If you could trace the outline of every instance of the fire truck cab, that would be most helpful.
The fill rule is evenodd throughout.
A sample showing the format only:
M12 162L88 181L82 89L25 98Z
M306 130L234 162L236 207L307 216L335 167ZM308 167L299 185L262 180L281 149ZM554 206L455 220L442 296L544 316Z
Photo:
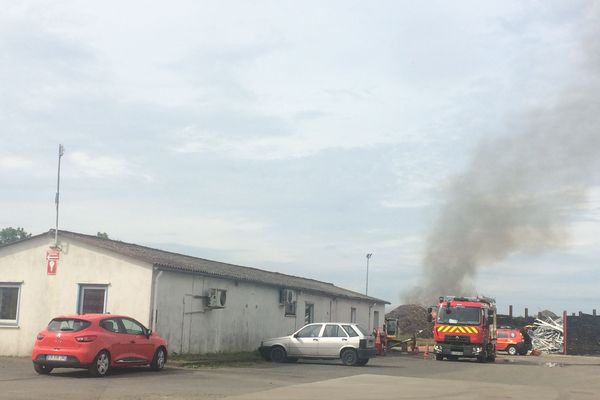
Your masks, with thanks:
M487 297L469 297L445 296L440 297L434 322L433 333L435 343L434 350L436 360L466 358L476 358L479 362L494 361L496 356L496 313L495 300ZM430 309L431 316L434 310Z

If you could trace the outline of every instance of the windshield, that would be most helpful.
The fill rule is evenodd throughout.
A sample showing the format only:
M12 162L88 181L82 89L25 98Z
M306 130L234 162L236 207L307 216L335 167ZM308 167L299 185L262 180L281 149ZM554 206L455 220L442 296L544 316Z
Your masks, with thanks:
M395 335L396 333L397 324L397 320L393 320L393 319L387 321L386 328L387 334L391 335Z
M481 318L481 309L476 307L448 307L444 306L440 306L437 316L437 323L459 324L479 325Z

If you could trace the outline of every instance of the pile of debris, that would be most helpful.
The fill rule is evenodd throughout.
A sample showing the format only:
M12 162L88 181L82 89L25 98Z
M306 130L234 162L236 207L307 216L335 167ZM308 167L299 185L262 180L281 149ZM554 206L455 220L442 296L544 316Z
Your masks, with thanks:
M386 314L386 318L393 318L398 319L398 329L401 335L411 336L417 332L422 331L418 336L422 338L429 338L433 336L433 324L428 321L428 314L427 309L419 305L411 304L406 305L401 305Z
M561 352L563 349L563 321L561 317L553 317L547 316L542 319L536 319L533 325L533 330L529 333L532 340L532 346L534 350L537 350L542 352L553 353Z

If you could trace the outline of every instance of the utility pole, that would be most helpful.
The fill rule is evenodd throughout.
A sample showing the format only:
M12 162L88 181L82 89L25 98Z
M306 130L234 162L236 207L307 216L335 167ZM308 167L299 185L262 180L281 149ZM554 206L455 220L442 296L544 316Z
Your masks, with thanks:
M366 274L366 286L365 295L368 295L368 290L369 272L369 261L373 254L374 253L370 253L366 254L367 265Z
M61 163L61 159L64 154L64 147L59 143L58 160L58 166L57 185L57 189L55 198L56 210L55 236L54 247L57 248L58 246L58 238L59 216L59 204L60 182L60 175Z

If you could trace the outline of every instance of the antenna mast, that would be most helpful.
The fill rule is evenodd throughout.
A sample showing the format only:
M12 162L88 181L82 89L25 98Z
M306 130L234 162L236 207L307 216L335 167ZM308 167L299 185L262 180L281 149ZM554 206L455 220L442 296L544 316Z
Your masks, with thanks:
M58 237L59 215L59 204L60 182L60 177L61 159L64 154L64 148L62 144L59 144L58 159L58 168L57 185L57 189L55 198L56 210L55 236L54 247L58 247Z

